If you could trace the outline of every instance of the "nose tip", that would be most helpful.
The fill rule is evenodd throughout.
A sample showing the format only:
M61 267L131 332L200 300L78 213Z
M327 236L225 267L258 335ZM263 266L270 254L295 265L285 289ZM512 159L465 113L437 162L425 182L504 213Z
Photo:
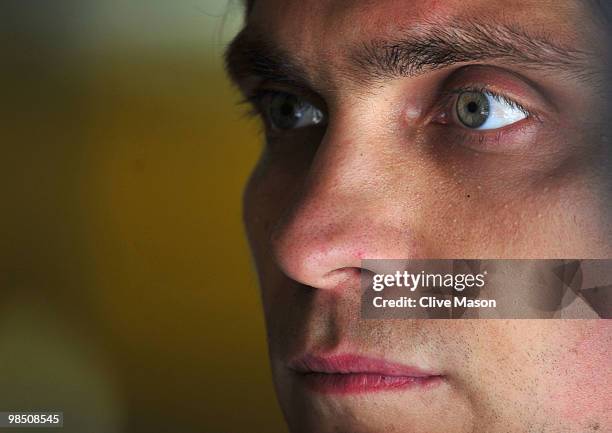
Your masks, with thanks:
M378 223L367 215L363 216L325 212L322 207L312 212L306 209L293 215L292 219L279 226L272 236L272 245L275 261L285 275L297 282L317 289L336 290L357 289L360 284L360 274L364 270L363 259L394 259L415 257L414 243L410 241L407 233L400 233L397 229Z
M364 254L363 248L359 248L357 243L328 222L326 229L311 227L316 220L312 218L309 223L300 219L292 222L275 233L272 240L273 250L277 264L286 275L299 283L319 289L334 290L342 286L358 283L361 265L361 259Z

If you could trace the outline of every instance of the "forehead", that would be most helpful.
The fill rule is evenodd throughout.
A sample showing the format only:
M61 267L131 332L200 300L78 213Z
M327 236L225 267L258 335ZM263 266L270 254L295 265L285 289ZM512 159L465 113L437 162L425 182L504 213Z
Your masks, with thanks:
M493 25L497 23L515 26L540 33L563 44L585 41L587 34L590 10L587 0L395 0L256 0L248 20L249 24L264 31L287 50L298 50L302 53L313 51L320 55L321 48L340 47L379 37L383 38L405 30L415 31L421 26L450 24L463 21L478 21Z

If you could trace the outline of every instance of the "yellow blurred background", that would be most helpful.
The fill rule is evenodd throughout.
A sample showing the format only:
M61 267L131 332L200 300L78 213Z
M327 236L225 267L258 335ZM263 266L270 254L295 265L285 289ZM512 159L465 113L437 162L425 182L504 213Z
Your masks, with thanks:
M260 149L258 123L244 118L238 95L225 78L222 65L223 48L242 23L242 7L237 0L174 0L36 1L10 0L0 3L3 93L7 98L0 112L2 131L0 273L0 410L63 410L65 432L261 432L285 432L271 384L259 298L241 222L240 192Z

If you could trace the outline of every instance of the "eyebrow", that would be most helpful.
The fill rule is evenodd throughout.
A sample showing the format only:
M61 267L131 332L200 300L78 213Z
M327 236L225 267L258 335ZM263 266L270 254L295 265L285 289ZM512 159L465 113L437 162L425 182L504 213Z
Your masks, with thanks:
M580 76L590 75L589 59L593 55L585 51L557 44L547 37L528 33L517 26L484 24L476 21L469 21L459 25L449 26L430 24L423 26L423 30L417 33L413 29L410 35L392 40L372 40L352 51L351 58L356 67L377 78L388 78L418 75L425 72L450 66L457 63L494 60L509 64L547 70L560 70Z
M430 71L448 67L458 63L492 61L541 70L564 71L582 80L592 81L597 72L590 63L595 54L579 49L561 45L542 35L529 34L518 26L486 24L474 21L467 21L460 24L444 25L437 23L423 23L396 37L387 39L375 39L363 42L348 50L348 62L342 75L360 83L417 76ZM297 53L284 52L261 33L247 26L232 43L226 52L226 69L234 81L239 82L247 76L304 87L308 85L307 62Z
M233 81L238 82L246 78L253 77L268 81L287 84L299 87L308 87L309 78L305 66L301 66L307 62L300 60L299 54L290 55L279 48L273 43L257 31L252 30L247 26L238 35L229 46L225 53L225 62L226 70Z

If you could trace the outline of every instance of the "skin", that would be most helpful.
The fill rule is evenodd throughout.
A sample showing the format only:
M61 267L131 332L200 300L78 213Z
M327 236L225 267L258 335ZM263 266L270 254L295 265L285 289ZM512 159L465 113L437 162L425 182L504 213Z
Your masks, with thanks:
M325 109L327 125L278 132L266 125L267 145L244 193L244 217L261 284L275 386L290 430L295 433L438 432L582 433L612 431L612 369L609 355L612 348L612 323L607 320L360 320L359 272L362 258L611 258L612 252L610 153L607 125L611 125L606 63L609 36L582 1L430 0L362 0L256 0L245 33L264 29L268 38L284 52L295 56L308 74L308 89L243 77L236 80L247 97L258 86L296 94ZM360 81L350 78L350 47L433 22L443 25L475 17L491 23L518 23L528 32L547 35L560 45L588 53L594 46L604 50L584 57L582 67L594 72L589 80L568 71L521 67L499 60L466 62L408 77ZM426 391L409 390L349 395L322 394L307 389L286 364L296 356L311 352L361 354L443 372L445 383ZM450 120L441 121L436 105L441 89L481 82L531 108L538 115L481 140Z

